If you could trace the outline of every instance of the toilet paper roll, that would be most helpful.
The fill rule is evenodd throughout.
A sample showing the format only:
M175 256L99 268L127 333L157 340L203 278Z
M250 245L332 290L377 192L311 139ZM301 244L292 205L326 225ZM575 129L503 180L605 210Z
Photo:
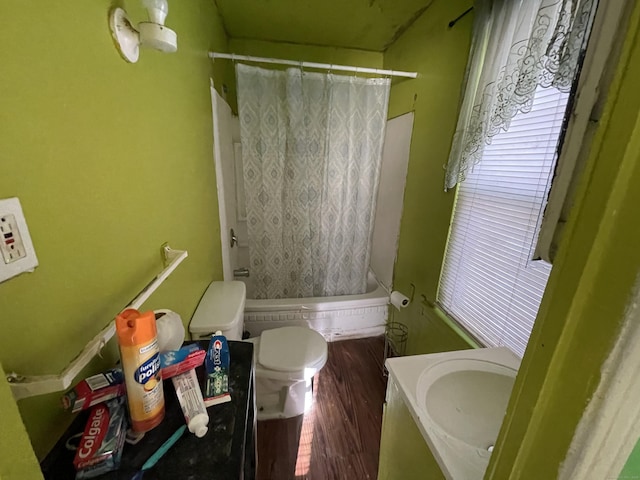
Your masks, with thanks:
M170 310L162 309L154 310L156 321L158 346L160 352L180 349L184 341L185 333L184 325L180 316L176 313Z
M399 310L408 306L410 302L409 298L400 292L396 291L393 291L390 296L390 303L396 307Z

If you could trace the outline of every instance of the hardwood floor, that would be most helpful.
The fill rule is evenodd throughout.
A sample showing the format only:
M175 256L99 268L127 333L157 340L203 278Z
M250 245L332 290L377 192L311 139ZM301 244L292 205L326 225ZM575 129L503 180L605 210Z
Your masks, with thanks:
M313 408L303 416L290 419L258 422L258 480L361 480L377 478L379 447L386 379L382 373L384 341L382 337L339 341L329 343L328 362L314 379L314 399Z

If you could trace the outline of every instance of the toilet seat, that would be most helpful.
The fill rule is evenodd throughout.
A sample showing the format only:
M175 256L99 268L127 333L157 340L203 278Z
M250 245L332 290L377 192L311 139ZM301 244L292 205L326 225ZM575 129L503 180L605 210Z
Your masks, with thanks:
M327 359L327 344L323 337L316 331L307 328L292 326L263 331L260 338L260 345L258 353L258 363L266 369L281 372L304 372L305 370L323 366Z
M325 339L316 331L302 327L281 327L263 331L260 337L249 338L248 341L254 344L254 358L257 419L264 420L295 417L305 412L313 402L312 387L312 379L324 366L328 357L328 348Z

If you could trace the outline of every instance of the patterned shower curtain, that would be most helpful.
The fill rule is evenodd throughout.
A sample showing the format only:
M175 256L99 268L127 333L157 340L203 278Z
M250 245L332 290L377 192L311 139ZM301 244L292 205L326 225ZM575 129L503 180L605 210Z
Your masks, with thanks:
M270 70L238 64L236 69L250 256L250 270L257 298L288 298L356 294L366 292L366 285L390 83L389 79L378 78L372 79L307 72L298 69Z

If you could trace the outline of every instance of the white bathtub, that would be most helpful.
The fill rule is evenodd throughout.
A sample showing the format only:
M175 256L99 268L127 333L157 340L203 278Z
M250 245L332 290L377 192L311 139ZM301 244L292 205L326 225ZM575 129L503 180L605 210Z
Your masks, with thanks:
M276 299L263 300L245 299L244 325L252 337L260 335L262 331L285 326L306 326L319 332L329 341L351 338L369 337L383 334L388 313L389 294L376 280L370 272L368 279L367 292L363 294L312 298Z

